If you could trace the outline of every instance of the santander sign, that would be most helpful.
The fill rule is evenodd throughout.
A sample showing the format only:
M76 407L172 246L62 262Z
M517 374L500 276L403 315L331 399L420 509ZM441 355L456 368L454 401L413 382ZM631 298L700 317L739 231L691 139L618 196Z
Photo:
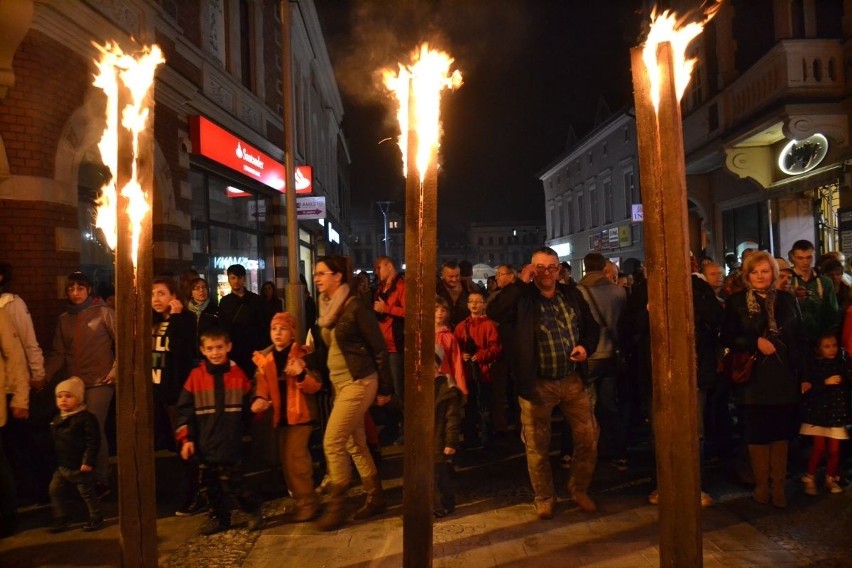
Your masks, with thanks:
M284 165L202 116L190 116L189 121L190 136L192 144L192 154L205 157L254 179L280 192L285 193L286 178ZM295 177L296 193L302 195L312 194L312 166L296 166ZM248 196L246 192L230 190L228 195L232 197Z

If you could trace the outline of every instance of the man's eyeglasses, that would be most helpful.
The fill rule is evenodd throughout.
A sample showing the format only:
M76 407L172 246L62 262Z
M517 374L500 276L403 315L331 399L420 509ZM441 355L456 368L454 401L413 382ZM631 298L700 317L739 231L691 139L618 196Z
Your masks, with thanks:
M313 275L314 278L321 276L331 275L336 274L332 271L315 271Z
M513 274L510 272L505 272L501 273L499 272L495 275L498 276L509 276Z
M543 265L535 265L535 270L540 273L548 272L552 274L558 273L561 267L558 265L545 266Z

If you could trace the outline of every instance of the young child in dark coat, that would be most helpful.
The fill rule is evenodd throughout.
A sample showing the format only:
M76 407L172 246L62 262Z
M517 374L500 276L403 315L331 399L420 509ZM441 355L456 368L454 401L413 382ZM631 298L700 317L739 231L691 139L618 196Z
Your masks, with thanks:
M811 366L809 376L802 384L803 399L801 404L802 422L800 434L813 437L813 448L809 461L807 473L802 477L805 493L815 496L818 492L815 477L820 462L824 453L828 452L825 481L825 487L832 493L841 493L843 490L839 483L840 442L849 438L845 425L852 423L848 400L850 384L850 374L845 361L841 355L836 336L832 333L826 333L819 338L816 349L816 357Z
M207 360L191 371L177 402L178 419L175 435L182 459L188 460L196 454L200 461L201 478L215 516L214 522L201 531L205 536L228 530L231 526L232 501L236 499L242 509L250 515L248 530L258 530L263 524L261 503L247 487L242 476L241 451L243 428L242 414L247 407L251 384L242 369L228 358L232 347L228 333L220 329L208 329L201 334L201 351Z
M69 494L72 487L80 494L88 510L89 520L82 528L86 532L100 530L105 525L95 484L95 475L93 470L100 446L100 433L97 417L85 409L85 383L79 377L72 377L59 383L55 389L57 406L60 412L51 422L58 467L52 479L49 490L53 509L53 525L51 532L61 532L69 526L69 508L71 500Z

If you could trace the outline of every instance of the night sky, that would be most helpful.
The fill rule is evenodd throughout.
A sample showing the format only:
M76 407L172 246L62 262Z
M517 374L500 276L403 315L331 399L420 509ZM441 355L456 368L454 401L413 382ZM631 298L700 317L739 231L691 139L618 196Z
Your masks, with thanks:
M461 89L444 95L442 111L443 129L439 186L439 223L442 232L462 221L532 221L544 223L544 198L538 174L565 151L571 125L580 139L592 129L601 97L614 112L632 103L628 49L637 43L642 19L638 9L641 0L315 0L345 107L344 127L352 156L352 204L357 207L374 207L375 200L395 200L394 210L404 213L404 187L399 150L394 141L379 142L399 134L391 102L380 84L379 69L396 66L397 61L409 62L409 55L422 40L452 55L465 80Z

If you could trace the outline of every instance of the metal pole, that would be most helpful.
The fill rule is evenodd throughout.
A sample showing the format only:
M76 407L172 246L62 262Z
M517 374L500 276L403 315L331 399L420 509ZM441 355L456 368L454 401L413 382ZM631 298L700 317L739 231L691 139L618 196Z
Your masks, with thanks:
M291 38L292 29L289 0L281 0L279 5L281 24L281 42L284 142L287 241L288 263L288 278L285 297L287 311L297 320L297 334L296 341L303 342L302 331L305 325L304 308L304 290L299 278L300 248L296 207L294 151L295 147L294 133L293 81Z
M680 107L674 85L671 43L660 43L658 55L661 88L658 111L653 107L648 73L642 58L643 47L632 48L631 53L639 158L643 200L649 302L653 387L653 415L659 494L660 566L701 568L703 562L700 510L700 486L697 417L697 390L694 322L688 252L688 228L684 148Z
M377 203L383 215L384 225L384 254L386 257L390 257L389 244L388 219L389 207L392 202L390 201L379 201Z

